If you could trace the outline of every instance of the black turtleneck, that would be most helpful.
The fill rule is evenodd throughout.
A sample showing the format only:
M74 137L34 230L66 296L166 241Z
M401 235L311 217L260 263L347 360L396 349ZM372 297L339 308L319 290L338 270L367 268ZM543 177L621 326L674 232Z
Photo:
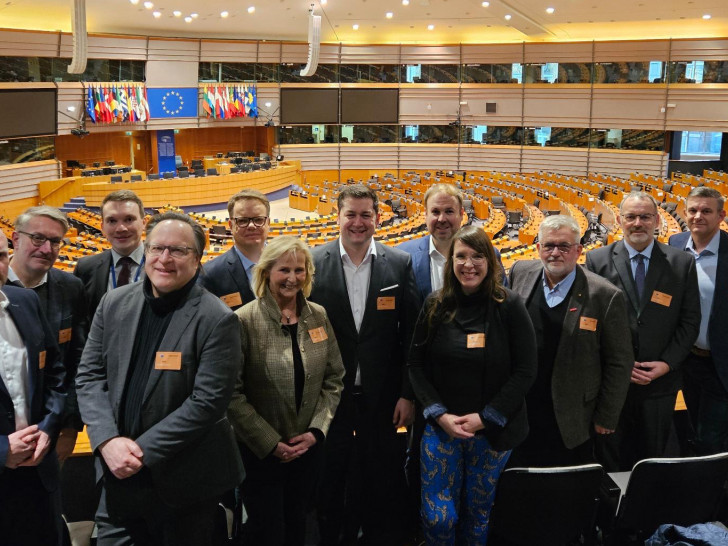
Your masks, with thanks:
M150 373L154 365L156 353L170 323L174 312L184 304L189 293L197 281L199 271L186 285L176 291L156 297L153 294L151 283L148 277L144 277L143 286L144 300L133 348L119 415L119 434L135 439L144 432L140 418L143 398Z

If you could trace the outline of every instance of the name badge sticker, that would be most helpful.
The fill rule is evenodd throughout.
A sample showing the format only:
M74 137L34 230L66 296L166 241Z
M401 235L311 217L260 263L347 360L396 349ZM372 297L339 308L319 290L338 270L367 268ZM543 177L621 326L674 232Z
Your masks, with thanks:
M596 331L598 322L597 319L580 316L579 328L583 330Z
M225 295L220 297L221 301L229 307L239 306L243 304L240 292L237 292Z
M39 369L44 369L46 364L46 351L44 350L39 353Z
M671 303L672 297L671 295L654 290L650 301L666 307L669 307Z
M67 342L71 340L72 334L72 328L65 328L67 329L60 330L58 336L58 341L59 345Z
M323 326L317 328L308 330L308 332L313 343L318 343L327 340L328 338L327 332Z
M182 352L170 352L158 351L155 356L154 368L158 370L170 370L177 371L181 369L181 364Z
M467 349L480 348L485 348L485 333L475 333L473 334L467 334Z
M377 310L395 310L396 306L395 303L395 299L394 295L389 297L377 297Z

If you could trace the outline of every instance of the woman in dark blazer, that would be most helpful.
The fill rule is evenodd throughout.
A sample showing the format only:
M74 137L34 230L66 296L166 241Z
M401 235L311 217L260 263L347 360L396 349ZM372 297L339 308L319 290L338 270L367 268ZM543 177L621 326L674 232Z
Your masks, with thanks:
M409 373L416 396L422 405L427 422L421 446L422 492L422 519L427 545L481 545L487 542L488 520L498 478L513 448L526 438L528 428L524 398L535 378L537 358L534 330L523 302L501 284L501 271L497 263L493 246L483 230L472 225L460 229L454 237L444 270L443 289L428 296L418 320L409 359Z

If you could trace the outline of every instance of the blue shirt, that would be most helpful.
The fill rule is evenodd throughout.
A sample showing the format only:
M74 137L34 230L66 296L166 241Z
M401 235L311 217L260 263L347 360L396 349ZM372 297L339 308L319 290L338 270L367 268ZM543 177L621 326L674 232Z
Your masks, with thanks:
M253 274L253 268L256 264L247 258L238 248L234 246L235 251L241 261L250 285L252 288L253 284L252 278Z
M689 251L695 258L700 296L701 316L701 320L699 334L695 344L699 348L709 350L710 346L708 336L708 329L714 296L718 261L718 257L720 238L720 229L713 237L707 246L700 253L696 253L692 237L688 238L685 250Z
M552 308L560 304L566 297L574 282L576 275L576 269L575 269L552 288L549 287L545 272L542 275L542 280L544 293L547 305Z

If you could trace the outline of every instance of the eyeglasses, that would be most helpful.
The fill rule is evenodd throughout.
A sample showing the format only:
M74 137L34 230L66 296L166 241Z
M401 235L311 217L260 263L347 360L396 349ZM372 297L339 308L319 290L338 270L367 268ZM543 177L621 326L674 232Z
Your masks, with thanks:
M481 254L476 254L471 256L467 257L458 256L454 257L454 260L457 265L466 265L469 260L473 266L482 266L486 261L486 257Z
M625 214L620 217L625 221L631 223L635 221L639 218L643 222L650 222L655 215L653 214L643 214L639 215L631 214Z
M46 241L50 242L51 249L59 249L64 243L63 238L50 238L40 234L34 233L30 233L18 230L17 232L26 235L30 239L32 244L36 247L42 247Z
M145 244L146 251L148 255L155 257L161 256L165 250L168 250L170 257L180 259L186 257L190 252L195 250L193 247L152 244Z
M558 249L560 253L565 254L569 252L572 247L576 246L576 243L557 243L559 244L551 243L545 243L541 245L541 249L547 253L553 253L554 249Z
M245 228L249 226L251 221L255 228L259 228L264 226L268 218L267 216L257 216L255 217L246 217L232 218L233 221L238 228Z

